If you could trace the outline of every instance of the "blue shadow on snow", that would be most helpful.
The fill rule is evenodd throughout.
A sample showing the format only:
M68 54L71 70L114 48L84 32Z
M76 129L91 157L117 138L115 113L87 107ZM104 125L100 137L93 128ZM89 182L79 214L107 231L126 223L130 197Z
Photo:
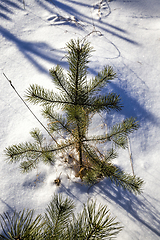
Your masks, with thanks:
M160 223L160 211L147 200L143 195L144 194L141 195L143 199L141 200L136 196L135 195L124 190L119 187L116 187L110 180L104 179L103 181L94 186L90 189L89 193L92 193L100 195L106 200L106 202L111 200L112 201L119 205L119 207L126 211L128 213L135 219L149 230L158 236L160 236L160 227L159 229Z
M47 71L40 63L39 64L37 59L33 59L36 58L43 59L48 61L56 65L59 64L63 65L65 63L58 60L59 56L54 53L50 50L54 47L50 46L44 42L33 42L22 40L18 38L3 27L0 27L0 34L5 38L15 44L18 49L33 65L39 69L39 71L46 72L48 73L48 69Z

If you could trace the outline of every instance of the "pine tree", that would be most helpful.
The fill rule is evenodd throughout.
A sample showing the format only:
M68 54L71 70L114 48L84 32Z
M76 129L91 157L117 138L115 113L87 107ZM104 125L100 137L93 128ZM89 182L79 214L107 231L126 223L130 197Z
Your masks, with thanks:
M114 218L111 217L107 206L99 205L98 210L96 202L88 201L86 206L84 203L83 211L75 215L73 211L75 208L74 202L68 198L63 199L62 195L57 195L55 194L52 200L48 206L45 212L44 216L38 215L33 221L33 210L24 210L18 213L14 212L12 215L6 212L0 215L0 221L2 229L2 233L0 235L0 239L7 240L48 240L79 240L106 239L110 239L114 238L122 229L119 222L116 222Z
M22 240L20 239L27 240L34 240L38 239L41 240L44 238L41 238L42 234L41 235L42 231L43 224L41 223L42 219L42 217L43 216L39 215L33 220L33 215L34 211L32 210L25 210L18 212L15 211L12 216L7 212L3 213L3 215L0 214L0 217L1 221L0 221L3 233L1 234L0 235L0 239L5 240L15 240L13 239Z
M21 160L20 167L24 172L36 167L40 160L51 163L55 161L56 152L65 151L69 151L75 149L77 153L77 159L76 161L79 166L79 175L83 181L89 184L93 184L99 179L108 178L118 186L136 194L141 193L143 181L141 178L127 174L117 166L111 162L117 156L116 147L127 148L127 139L128 135L138 129L139 125L135 118L128 118L110 128L105 134L97 136L88 136L89 127L93 117L95 114L105 112L110 113L111 110L120 111L122 107L120 96L113 92L102 95L102 89L111 81L116 78L116 74L111 66L106 66L99 72L97 76L89 80L87 78L88 60L91 55L92 49L89 42L77 40L71 40L67 45L68 52L67 57L69 68L66 76L63 69L58 65L50 70L50 74L53 81L60 93L55 93L54 90L48 90L38 85L34 84L30 86L26 93L26 100L34 104L40 104L43 108L42 113L44 117L48 119L49 132L53 134L57 133L64 137L64 141L60 143L56 140L51 144L47 144L39 130L34 129L31 133L35 143L26 142L6 148L5 152L10 162L15 162ZM108 142L112 143L112 147L105 153L98 148L100 144L105 144L105 149Z

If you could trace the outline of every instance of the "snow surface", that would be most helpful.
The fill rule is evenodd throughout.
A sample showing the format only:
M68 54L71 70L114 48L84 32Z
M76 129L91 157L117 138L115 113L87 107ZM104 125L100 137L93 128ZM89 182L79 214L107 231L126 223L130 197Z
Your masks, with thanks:
M98 203L106 204L110 208L112 216L117 216L117 220L121 222L124 227L123 231L118 235L117 239L129 240L133 239L152 240L160 239L160 166L159 162L160 154L160 46L160 0L114 0L110 1L82 0L25 0L25 10L22 0L0 0L0 72L0 160L1 164L0 173L1 182L0 187L0 213L7 211L12 212L15 208L18 212L24 208L35 209L36 213L42 213L49 203L54 193L61 193L74 199L78 212L89 198L96 199ZM122 97L124 107L121 112L106 117L110 124L121 121L125 117L137 117L141 126L130 138L135 174L145 180L144 190L142 196L135 196L112 185L106 180L90 188L74 182L78 181L70 170L63 166L59 158L54 166L39 165L38 169L28 174L20 174L17 163L10 165L5 161L4 148L10 145L30 140L29 132L36 127L43 129L18 97L2 73L7 75L21 96L24 96L25 91L33 82L48 88L54 88L49 75L48 70L57 64L61 64L67 70L65 44L71 39L87 37L95 49L89 65L90 76L95 75L106 64L112 65L117 73L117 79L109 85L110 90L116 91ZM125 170L131 173L128 150L122 150L116 162ZM45 124L45 120L41 116L39 107L29 105L40 120ZM61 174L62 184L58 187L54 185L54 180ZM98 129L94 129L100 122L97 116L92 129L92 133L98 133Z

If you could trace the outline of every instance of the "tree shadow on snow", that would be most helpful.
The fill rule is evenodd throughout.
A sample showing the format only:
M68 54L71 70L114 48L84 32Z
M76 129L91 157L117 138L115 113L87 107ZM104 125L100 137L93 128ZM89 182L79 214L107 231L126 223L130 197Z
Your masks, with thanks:
M104 181L99 183L91 188L89 192L91 194L101 195L106 201L106 202L111 200L111 201L116 203L117 204L124 210L128 213L141 224L158 236L160 236L160 228L159 230L160 222L160 211L149 201L147 199L143 194L139 197L136 196L131 193L128 192L115 185L109 180L105 179Z
M144 108L144 106L139 103L138 100L130 95L130 92L125 91L125 89L123 89L116 84L115 83L111 83L111 85L116 93L119 94L122 99L123 109L122 107L121 114L128 118L131 117L131 116L136 118L139 122L143 122L148 121L152 122L153 124L160 125L160 121L157 119L155 115ZM142 97L141 95L140 98Z
M44 42L34 42L22 40L17 37L13 34L9 32L9 31L2 27L0 27L0 34L5 38L13 43L18 49L34 66L38 68L39 71L46 72L48 73L48 70L47 70L40 64L36 58L43 59L57 65L57 64L61 64L63 67L64 62L62 62L59 60L57 59L60 59L60 56L53 51L50 51L54 48ZM55 51L60 53L62 51L58 50L60 51Z
M40 173L36 175L35 175L31 178L30 176L29 180L27 176L26 181L24 181L22 186L25 188L32 188L30 189L35 188L41 187L46 177L46 173Z
M132 88L128 91L123 88L119 86L115 82L111 81L110 82L106 87L104 87L102 91L102 95L111 92L113 92L120 96L121 99L122 109L119 113L127 118L131 117L135 117L140 123L149 121L153 123L155 125L160 126L160 121L154 114L150 112L141 104L139 102L136 98L131 96L130 92L132 91ZM96 76L97 76L97 72L95 70L91 69L89 69L91 73L92 74ZM135 93L136 95L136 90L133 89L133 90ZM144 96L142 95L141 94L140 99ZM147 94L148 89L146 90L146 96ZM137 78L137 76L134 77ZM121 80L120 77L119 80ZM145 94L145 93L141 93L144 94ZM108 114L111 115L113 114Z
M0 3L0 18L4 19L2 20L6 20L11 21L12 20L11 18L14 13L15 8L16 9L21 10L23 10L23 5L22 0L10 1L12 0L1 0Z
M158 0L151 1L137 0L110 0L110 1L119 3L119 6L122 6L123 8L130 9L134 9L134 14L137 9L137 17L136 14L133 15L133 18L155 18L160 18L159 14L160 8L160 1ZM153 14L155 16L153 16L149 14ZM157 10L157 14L156 12ZM156 6L153 6L154 5Z
M78 185L81 183L72 183L67 187L62 183L60 187L58 189L58 193L65 193L71 198L77 201L82 204L83 204L84 197L86 200L86 193L88 193L88 198L92 197L96 198L96 196L100 196L103 200L103 204L109 202L113 205L113 201L116 205L119 205L120 209L121 209L131 215L133 219L134 219L139 223L143 225L144 227L158 236L160 236L160 228L159 230L160 222L160 210L158 210L158 204L159 204L158 200L153 199L152 200L150 196L146 196L142 194L139 196L137 196L127 191L126 191L112 183L109 179L105 179L97 184L96 184L91 187L89 187L85 185ZM155 206L151 202L156 201Z
M1 198L0 197L0 201L8 208L4 211L10 213L16 212L15 211L15 209L14 209ZM0 214L2 214L1 212Z
M83 22L87 25L91 27L97 27L98 30L103 31L103 34L108 33L123 40L132 44L138 44L137 42L127 37L128 32L124 29L118 26L118 27L108 23L94 19L94 24L91 14L86 15L81 11L76 11L81 7L85 7L92 8L93 6L89 4L82 3L78 1L63 1L63 2L56 0L55 1L49 0L45 0L41 1L37 0L37 4L38 4L50 13L54 13L54 14L58 13L58 9L68 16L68 15L73 16L77 18L77 23L76 21L73 25L71 20L67 22L67 17L66 22L62 20L62 23L55 23L58 24L63 24L61 25L70 24L73 28L80 26L79 20ZM0 27L0 33L4 38L13 43L22 54L39 70L43 72L49 72L40 64L40 60L45 60L54 64L58 64L63 65L67 64L60 60L61 58L59 55L62 50L51 51L52 47L44 42L25 41L19 38L4 27ZM0 14L4 15L3 18L6 18L6 20L11 20L10 17L11 14L14 14L14 9L23 9L23 1L19 0L15 3L9 0L2 0L0 4L0 8L4 11ZM52 26L52 19L55 18L51 15L52 16L48 16L48 21ZM84 34L86 34L85 26L84 28ZM61 16L64 17L66 16Z

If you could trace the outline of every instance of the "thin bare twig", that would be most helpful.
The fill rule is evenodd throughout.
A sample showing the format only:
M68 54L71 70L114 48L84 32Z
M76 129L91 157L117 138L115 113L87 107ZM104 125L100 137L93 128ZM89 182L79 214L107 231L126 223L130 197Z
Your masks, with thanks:
M11 86L14 90L18 96L28 109L31 113L41 125L53 140L58 146L58 143L55 138L54 138L48 130L43 124L37 117L26 103L22 97L20 95L12 83L12 81L8 79L8 78L5 74L4 72L3 74L7 80L9 82Z
M131 150L131 146L130 141L128 136L127 135L128 147L128 148L130 160L132 170L133 176L135 176L134 172L133 163L132 154Z
M81 42L87 40L85 39L91 35L91 34L96 33L100 35L98 36L102 36L102 34L99 30L95 30L95 27L94 30L89 33L84 37L81 39Z
M25 0L23 0L23 5L25 10Z

